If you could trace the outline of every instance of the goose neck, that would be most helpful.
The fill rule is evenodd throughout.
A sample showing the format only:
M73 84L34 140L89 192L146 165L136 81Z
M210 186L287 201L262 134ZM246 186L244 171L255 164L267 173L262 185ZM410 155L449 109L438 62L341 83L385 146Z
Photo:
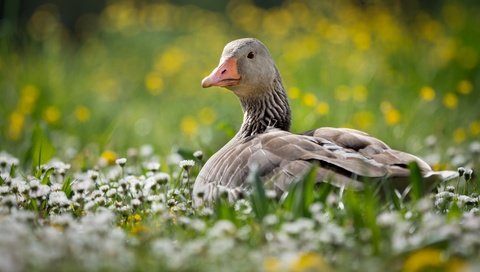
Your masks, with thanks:
M286 93L280 80L276 80L268 89L254 91L251 93L258 94L254 96L241 97L240 100L244 115L243 122L239 133L236 135L242 138L259 134L270 128L275 128L288 131L290 129L291 115L290 109Z

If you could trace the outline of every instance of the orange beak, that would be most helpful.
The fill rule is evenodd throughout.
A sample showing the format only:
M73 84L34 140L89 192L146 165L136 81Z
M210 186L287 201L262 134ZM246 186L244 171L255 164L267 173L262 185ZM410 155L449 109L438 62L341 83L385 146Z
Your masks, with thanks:
M231 57L224 60L218 67L213 70L209 76L205 77L202 81L202 87L207 88L213 86L225 87L237 85L241 77L238 73L237 66L237 58Z

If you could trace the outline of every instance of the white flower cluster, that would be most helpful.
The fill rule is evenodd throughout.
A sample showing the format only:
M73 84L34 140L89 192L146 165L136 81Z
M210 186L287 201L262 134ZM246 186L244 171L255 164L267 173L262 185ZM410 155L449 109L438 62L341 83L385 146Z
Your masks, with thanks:
M242 193L242 197L230 197L241 193L227 188L218 187L217 195L229 201L212 207L192 208L191 183L180 182L183 177L161 172L158 160L147 156L129 171L124 167L108 166L77 172L69 164L56 160L43 165L34 175L17 173L18 160L2 151L0 159L7 161L0 168L0 271L24 271L34 267L39 270L73 270L97 271L102 270L150 270L160 267L170 270L210 270L221 267L234 266L246 271L259 270L272 257L278 267L289 267L307 257L318 262L324 259L342 268L341 258L364 256L368 260L376 257L371 253L378 249L400 255L435 244L448 244L451 255L470 256L480 253L480 222L479 197L474 194L466 195L458 193L459 189L454 186L445 186L444 190L415 202L408 209L378 208L379 214L370 214L370 225L354 226L356 220L352 214L352 204L333 191L323 202L316 202L308 207L308 216L297 217L282 208L282 198L273 190L265 187L265 200L275 207L258 219L257 210L248 193ZM195 165L193 161L186 160L177 165L185 171ZM368 268L367 263L358 263L360 271ZM342 208L337 204L345 200Z

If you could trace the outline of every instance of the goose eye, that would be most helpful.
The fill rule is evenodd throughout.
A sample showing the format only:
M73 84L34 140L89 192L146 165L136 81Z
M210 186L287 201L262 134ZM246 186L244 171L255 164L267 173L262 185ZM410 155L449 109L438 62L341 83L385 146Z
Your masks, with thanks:
M249 52L247 56L247 58L252 59L254 58L254 53L253 52Z

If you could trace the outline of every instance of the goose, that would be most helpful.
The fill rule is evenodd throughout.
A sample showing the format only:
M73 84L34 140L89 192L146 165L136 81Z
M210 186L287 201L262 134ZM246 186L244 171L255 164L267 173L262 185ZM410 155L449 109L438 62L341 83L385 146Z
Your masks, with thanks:
M439 181L452 179L458 176L456 171L434 171L425 161L414 155L392 149L382 141L358 130L347 128L320 127L301 134L294 134L289 131L291 122L291 111L284 86L279 72L266 46L260 41L254 38L245 38L232 41L225 46L218 66L200 83L204 89L215 86L229 89L238 97L243 111L243 123L234 137L208 160L201 169L193 186L192 196L194 206L206 205L215 201L220 193L227 193L229 201L233 201L249 189L248 175L253 168L264 182L271 182L276 193L282 193L288 190L290 185L308 172L313 165L318 165L316 176L316 183L328 182L339 188L363 189L365 181L372 180L390 182L394 188L404 191L408 186L410 172L407 164L413 161L418 165L426 185L431 187Z

